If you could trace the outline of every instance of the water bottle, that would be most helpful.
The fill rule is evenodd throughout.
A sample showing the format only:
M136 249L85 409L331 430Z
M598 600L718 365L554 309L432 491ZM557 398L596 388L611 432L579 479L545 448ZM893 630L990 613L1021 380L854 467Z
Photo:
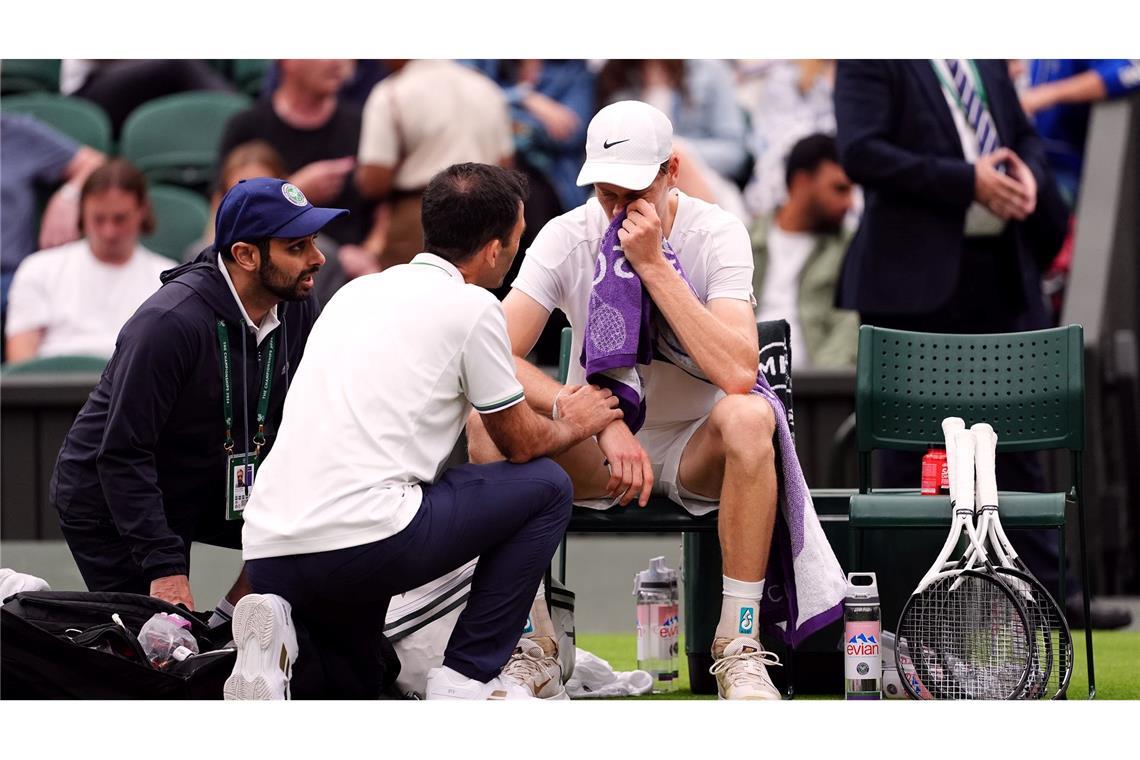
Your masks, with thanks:
M649 672L653 679L653 693L662 693L675 690L678 678L679 630L678 580L677 571L667 568L664 563L664 556L651 559L649 568L635 575L634 594L636 598L637 630L637 669Z
M844 641L845 699L882 699L881 687L882 675L880 606L875 573L849 573L847 577L848 586L844 604Z

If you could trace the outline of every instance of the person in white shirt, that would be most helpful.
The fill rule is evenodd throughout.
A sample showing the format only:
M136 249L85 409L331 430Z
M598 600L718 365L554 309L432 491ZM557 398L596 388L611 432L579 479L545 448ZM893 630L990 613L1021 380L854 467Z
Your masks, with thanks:
M331 299L313 330L291 387L274 451L256 475L256 487L244 511L243 554L253 591L235 607L234 636L240 654L225 687L226 699L309 697L376 698L395 675L385 669L382 630L389 599L480 557L469 599L450 639L442 666L428 674L427 698L528 698L526 691L497 677L516 646L535 592L564 533L570 514L571 484L564 471L548 459L602 430L622 415L609 391L581 385L563 397L559 421L538 415L527 405L514 369L501 305L485 288L499 287L514 258L523 229L524 176L500 167L472 163L452 166L431 179L424 193L423 217L426 251L405 264L351 281ZM508 462L443 469L473 407Z
M711 382L703 381L662 360L639 368L646 407L646 421L636 435L620 420L557 459L574 481L575 501L604 498L603 507L613 502L646 504L652 492L662 493L695 515L718 509L725 595L713 650L722 698L780 699L764 667L775 656L762 650L757 637L758 614L777 509L773 410L762 397L750 394L758 375L758 334L753 310L751 249L747 231L740 221L717 206L689 197L675 188L681 160L672 148L672 125L662 112L641 101L621 101L601 109L588 126L585 162L577 183L595 187L595 198L546 224L529 250L503 306L514 353L529 404L545 415L562 406L566 389L525 360L553 309L563 310L573 330L572 357L581 356L595 266L604 233L622 210L628 214L618 235L624 257L685 348ZM502 456L474 422L468 429L472 461L492 461ZM529 677L522 652L504 671L538 690L546 677ZM537 638L549 638L544 600L535 599L534 616ZM663 240L668 240L693 288L684 282L662 254ZM571 361L569 383L582 383L585 371L579 362Z
M37 252L24 260L16 270L9 296L9 308L6 329L6 356L10 363L41 357L80 355L111 357L119 331L138 307L161 286L159 275L177 264L139 244L139 235L151 232L154 226L143 175L126 161L116 158L93 172L85 181L80 192L80 230L84 237L77 241Z

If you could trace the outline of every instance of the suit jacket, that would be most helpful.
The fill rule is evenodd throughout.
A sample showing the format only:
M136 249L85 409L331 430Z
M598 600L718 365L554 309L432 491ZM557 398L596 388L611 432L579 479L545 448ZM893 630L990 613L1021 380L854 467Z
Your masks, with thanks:
M864 187L865 207L861 223L846 256L836 304L865 313L894 314L929 313L945 307L955 293L962 259L965 215L974 198L974 165L966 162L950 108L929 60L845 60L838 63L835 102L840 160L850 178ZM1032 171L1038 184L1037 211L1023 223L1008 222L1001 241L1013 249L1022 292L1012 294L996 283L979 283L979 287L995 287L995 297L1023 296L1027 305L1040 301L1039 273L1059 250L1064 238L1067 213L1047 164L1041 142L1024 115L1003 61L976 61L989 101L989 109L1002 144L1016 152Z

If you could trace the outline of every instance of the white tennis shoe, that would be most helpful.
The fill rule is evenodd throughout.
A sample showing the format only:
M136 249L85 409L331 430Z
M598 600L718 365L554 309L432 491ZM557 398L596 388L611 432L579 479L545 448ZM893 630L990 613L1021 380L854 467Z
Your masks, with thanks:
M530 690L517 682L497 677L485 683L467 677L447 666L432 669L428 672L425 699L430 700L516 700L535 699Z
M557 643L548 636L530 638L522 638L501 674L501 678L520 684L529 690L535 698L550 700L565 700L569 699L562 682L562 670L558 655Z
M709 672L717 677L718 699L739 700L779 700L783 697L772 682L766 666L780 666L779 660L776 654L764 650L757 640L746 637L739 637L731 640L722 637L714 640L713 647L714 662Z
M282 597L272 594L248 594L235 605L233 620L233 638L238 651L233 671L224 684L224 700L284 700L290 698L289 685L293 665L298 655L296 632L291 619L291 605Z

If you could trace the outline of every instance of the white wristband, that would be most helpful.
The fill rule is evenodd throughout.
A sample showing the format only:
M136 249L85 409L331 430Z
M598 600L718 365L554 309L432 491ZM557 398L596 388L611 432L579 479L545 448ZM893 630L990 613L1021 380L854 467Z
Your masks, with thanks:
M558 400L561 396L566 390L564 386L556 395L552 403L552 419L557 421L560 417L560 413L558 407Z

